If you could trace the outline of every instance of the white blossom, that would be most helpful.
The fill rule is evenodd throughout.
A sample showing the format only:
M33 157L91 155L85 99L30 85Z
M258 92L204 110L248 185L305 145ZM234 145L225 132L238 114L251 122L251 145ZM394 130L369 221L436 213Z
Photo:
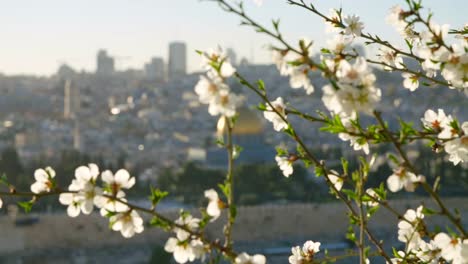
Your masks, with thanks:
M219 198L218 193L213 189L209 189L204 192L205 197L209 199L209 202L207 207L207 211L206 211L209 216L211 216L211 222L215 221L220 216L221 212L221 206L220 208L221 201Z
M334 9L329 9L329 13L328 17L331 21L325 21L326 27L325 31L328 33L332 33L340 31L340 27L336 25L341 21L339 19L338 10Z
M290 73L289 71L290 79L290 86L295 89L303 87L306 91L307 94L310 94L314 92L314 87L312 84L308 75L309 66L305 65L301 65L294 67L290 67Z
M407 72L403 73L402 74L402 75L404 79L403 84L403 86L411 91L415 91L419 86L419 78L418 76L411 73L405 73Z
M37 194L51 191L54 184L52 179L54 178L56 174L54 170L50 167L46 167L45 169L39 169L35 170L34 175L36 182L33 183L30 188L32 192Z
M373 86L367 87L357 88L347 84L341 84L339 90L336 90L332 85L327 85L323 87L323 94L322 101L330 112L337 114L343 117L350 118L354 117L357 112L361 112L371 114L375 108L381 97L381 90Z
M192 217L191 215L182 215L182 216L178 218L175 222L177 224L185 227L189 230L194 231L199 228L200 219ZM181 228L174 228L174 232L176 233L176 237L181 241L185 241L186 240L190 237L190 233L185 230Z
M327 49L334 54L337 55L350 52L351 51L350 47L349 43L350 44L352 40L351 38L341 34L337 34L331 39L327 40Z
M441 74L452 86L457 88L464 89L468 88L468 52L464 50L467 48L467 44L465 42L463 45L454 44L452 47L453 52L448 50L444 47L440 48L441 52L438 59L444 63L444 66L441 72Z
M64 193L60 194L59 198L59 202L64 205L68 205L67 213L70 217L74 217L78 216L82 212L88 215L92 212L94 205L94 199L96 195L102 194L102 192L99 188L88 182L81 182L77 179L74 179L70 185L68 189L71 193Z
M288 125L283 119L287 119L285 111L286 107L286 106L282 98L278 97L276 100L271 102L271 104L277 112L281 114L281 116L280 116L274 111L273 110L269 104L267 104L266 109L263 113L265 118L269 121L273 123L273 127L275 131L280 131L288 127Z
M428 109L425 113L423 118L421 120L424 126L435 131L441 131L445 128L450 126L450 124L453 120L451 116L447 116L444 111L443 109L438 109L438 110L437 114L434 110Z
M380 52L378 56L380 57L381 62L385 63L384 70L391 71L393 70L392 66L398 69L402 69L404 67L403 64L403 58L396 52L392 49L389 48L385 46L380 47Z
M288 258L290 264L302 264L304 260L304 258L302 255L302 250L299 246L295 246L294 248L293 246L291 250L292 254L293 255L289 256L289 260Z
M208 74L208 77L204 76L200 76L200 81L196 84L195 88L195 92L199 97L200 102L204 104L208 104L218 95L221 90L227 90L230 88L225 84L224 84L220 78L212 74Z
M467 262L462 262L460 261L462 257L461 255L462 251L462 242L461 238L451 237L445 233L440 232L436 235L433 240L434 244L441 250L441 255L445 260L460 263L465 263ZM468 260L468 259L465 259L465 261Z
M209 106L208 111L212 116L223 115L227 117L233 117L236 113L236 108L240 106L243 101L243 97L242 96L231 93L227 90L220 90L217 96L214 97L210 102Z
M235 263L238 264L266 264L266 259L264 255L258 254L251 256L244 252L240 254L235 258Z
M293 172L293 170L292 161L287 157L276 156L275 159L284 176L287 177L289 177Z
M82 166L78 167L75 171L75 178L76 178L78 182L83 183L81 184L92 182L90 183L95 183L97 178L99 174L99 169L97 165L92 163L87 165L89 166Z
M418 175L420 176L417 176L403 167L399 167L399 168L393 170L394 172L387 180L387 185L390 191L395 192L397 192L404 188L405 188L405 190L409 192L413 192L414 191L416 187L415 183L419 183L425 181L424 176Z
M358 151L359 150L363 150L366 155L370 154L369 153L369 145L367 141L354 135L352 135L348 133L343 132L338 134L338 136L341 140L346 141L350 141L350 146L352 146L354 150ZM355 132L355 133L359 132L352 124L350 119L344 118L342 120L344 126L348 132Z
M291 65L290 67L290 64L289 66L286 60L287 51L272 49L272 59L277 68L282 76L286 76L289 74Z
M456 138L448 141L444 144L444 148L445 150L449 155L449 161L450 161L455 165L456 165L461 162L465 162L468 161L468 122L464 122L461 127L462 131L463 131L463 135Z
M371 197L369 201L367 201L363 202L363 204L369 207L374 207L379 205L379 202L378 202L380 199L379 195L374 191L375 190L371 188L367 188L365 194L370 197ZM378 201L375 201L376 200Z
M117 194L122 189L129 189L134 186L135 182L135 177L131 177L128 171L124 169L119 169L115 174L115 175L109 170L104 171L101 175L102 179L107 185L112 192L113 194Z
M3 201L0 197L0 208L4 207L3 206Z
M261 6L263 4L263 0L254 0L254 2L257 6Z
M120 231L123 237L128 238L132 237L135 233L139 233L143 232L144 228L143 224L143 220L135 210L130 211L118 213L110 217L109 222L110 220L112 230L116 231Z
M423 241L418 231L421 222L425 215L422 213L423 207L419 206L416 211L412 209L407 210L403 217L404 220L399 221L398 226L398 240L407 244L406 248L409 250L419 249Z
M337 191L339 191L341 190L344 183L344 178L336 175L340 175L335 171L333 170L329 171L332 173L328 174L328 177L330 181L334 186Z
M358 57L352 66L347 60L341 60L338 66L338 69L336 75L340 82L346 83L354 85L361 85L369 74L371 74L370 70L364 57Z
M386 22L391 25L395 27L400 32L405 29L406 26L407 28L407 23L408 22L404 21L404 10L398 5L396 5L391 8L389 13L386 18Z
M204 248L203 244L199 239L195 240L185 241L181 241L176 238L170 237L166 243L164 248L166 252L172 253L176 262L179 263L193 262L194 260L202 258L204 255Z
M75 178L72 182L68 189L71 193L64 193L60 194L59 199L60 203L64 205L68 205L67 214L71 217L76 217L82 212L88 216L93 210L95 202L95 198L103 194L102 189L96 186L96 180L99 174L99 167L95 164L90 164L87 166L82 166L78 167L75 171Z
M229 60L225 51L219 46L215 49L210 49L202 54L202 67L206 70L213 73L214 69L213 68L212 63L219 65L219 73L220 77L224 78L228 78L234 74L236 70L232 65Z
M320 251L320 247L321 243L319 242L314 242L310 240L305 242L302 248L298 246L292 247L291 251L292 255L288 259L290 264L296 264L311 263L315 255Z
M421 242L418 250L416 250L416 255L419 259L425 263L430 264L439 264L440 255L440 251L437 247L433 241L431 241L428 243L423 240Z
M344 32L345 35L360 36L364 27L364 25L363 23L359 21L359 16L353 15L349 15L344 18L344 21L347 25Z

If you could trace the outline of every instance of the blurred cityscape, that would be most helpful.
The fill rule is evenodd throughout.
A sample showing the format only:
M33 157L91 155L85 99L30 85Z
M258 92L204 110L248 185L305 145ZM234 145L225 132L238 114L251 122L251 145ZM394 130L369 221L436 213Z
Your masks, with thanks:
M201 73L187 74L186 43L173 41L169 46L168 63L159 57L149 58L143 69L115 70L115 60L126 58L113 56L105 50L97 51L95 72L78 72L69 65L64 64L59 67L55 75L48 77L0 75L0 150L14 147L24 163L40 159L49 161L58 159L63 151L72 149L98 159L103 159L110 163L116 163L120 157L125 157L125 167L131 170L137 167L140 175L136 175L140 181L155 180L161 168L177 166L191 160L201 162L211 167L225 166L216 151L216 119L208 115L206 107L199 104L193 89ZM376 69L378 84L383 90L382 103L379 107L396 126L398 114L407 121L413 121L416 125L426 109L434 109L442 105L451 107L445 111L461 117L466 116L468 110L463 104L465 99L455 92L437 88L429 93L424 88L412 93L402 88L400 75L383 74ZM246 96L245 105L241 111L241 119L236 129L237 143L247 148L244 161L259 162L273 162L273 147L284 141L284 136L274 131L253 108L260 101L232 79L231 85L234 90ZM231 60L241 74L253 81L261 78L265 81L270 97L282 96L298 109L314 114L315 109L324 110L319 89L325 82L318 73L311 76L317 92L309 97L303 96L303 91L288 88L288 79L280 76L273 65L252 65L244 58L237 60L235 50L228 49ZM338 147L350 155L356 153L344 142L337 141L334 137L310 129L311 123L298 122L299 130L311 147ZM250 154L248 144L256 144L250 149L260 151L262 155ZM411 104L402 98L411 98ZM260 160L251 160L256 156L260 156Z
M136 177L139 184L147 189L148 184L171 188L182 196L196 195L200 200L204 189L216 187L217 171L225 168L227 159L224 151L217 146L216 139L224 134L224 129L217 119L209 115L205 105L200 104L193 89L201 73L187 73L187 51L186 42L170 42L167 62L161 57L148 58L148 62L141 69L115 70L116 61L126 59L103 49L96 52L96 72L77 71L70 65L62 64L54 75L46 77L0 75L0 171L14 181L17 176L11 167L9 152L23 167L59 164L66 153L72 152L87 156L86 160L116 168L125 167ZM244 148L235 166L273 166L276 171L249 168L235 172L245 176L246 183L238 188L240 194L246 189L246 195L239 194L238 199L244 205L263 204L268 206L291 200L299 202L321 202L328 189L314 185L313 170L296 170L304 176L292 178L297 181L289 190L280 183L273 191L262 185L260 174L275 180L287 181L277 170L274 159L276 145L283 144L292 150L296 147L283 135L274 131L255 108L260 100L234 80L229 80L230 88L246 97L234 130L234 142ZM412 93L402 87L401 74L384 72L376 68L377 84L382 90L382 102L379 107L392 128L399 127L399 117L406 121L412 121L418 129L420 120L426 110L444 107L445 112L461 118L468 116L464 94L441 87L423 87ZM231 61L241 75L253 82L259 79L264 80L270 99L281 96L297 109L314 115L317 109L324 111L320 89L326 82L317 72L310 75L316 90L312 96L306 96L304 91L290 88L288 79L279 75L275 65L251 64L247 58L237 58L234 49L226 49ZM333 167L342 155L356 161L357 154L348 143L337 140L336 136L318 132L319 124L312 124L291 116L291 120L306 143ZM85 229L86 237L65 239L62 246L66 248L59 261L46 263L106 263L114 252L99 261L91 261L96 252L88 253L85 245L111 246L106 252L112 252L122 240L116 236L110 245L88 238L90 234L99 234L106 224L90 228L95 218L72 226L78 230ZM0 252L14 252L32 248L30 259L17 262L16 252L6 256L5 263L42 263L29 260L45 253L40 245L28 244L28 232L35 234L37 227L20 227L33 225L37 219L30 223L15 222L15 228L5 219L0 219L1 225L12 231L5 241L0 239ZM432 153L428 146L414 145L410 156L434 155L420 163L434 177L441 174L457 176L445 193L466 194L468 183L466 165L461 165L450 171L444 165L445 155ZM288 242L305 239L302 226L292 223L295 228L278 237L250 238L251 234L239 235L240 245L248 248L252 245L278 251L270 254L289 254L278 249L279 241ZM277 215L288 216L287 207L267 207L261 220L275 228L273 219L278 219ZM146 257L152 253L144 238L137 238L136 243L146 244L144 249L130 254L133 258L118 263L148 263L136 260L140 251ZM202 186L182 181L184 175L194 178L193 182L203 182L202 176L212 171L214 181ZM338 245L340 251L349 247L337 234L329 235L329 248ZM62 224L63 213L50 218L46 216L41 224L47 226ZM174 199L185 204L199 205L199 199ZM148 235L148 241L162 244L160 233L156 236ZM309 205L310 219L314 219L316 207ZM80 252L70 253L70 244L81 248ZM375 166L388 164L383 155ZM248 224L250 220L245 220L247 227L256 228L257 222ZM385 179L389 174L388 169L378 177ZM285 219L281 225L288 226L291 219ZM323 229L309 233L324 235ZM362 116L362 122L372 122L369 118ZM263 247L260 239L271 241ZM385 153L389 149L378 149L379 153ZM177 174L179 182L170 180ZM71 255L74 262L66 262ZM400 208L404 210L405 205L402 201ZM244 207L240 213L250 210ZM177 171L168 173L168 168ZM66 223L74 221L67 218ZM68 168L71 174L74 168ZM32 174L25 176L32 179Z

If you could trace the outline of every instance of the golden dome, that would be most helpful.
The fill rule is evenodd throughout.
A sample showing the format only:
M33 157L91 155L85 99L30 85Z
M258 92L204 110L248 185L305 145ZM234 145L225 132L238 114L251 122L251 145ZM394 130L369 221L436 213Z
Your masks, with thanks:
M238 111L238 117L235 124L232 134L235 135L257 135L263 133L263 125L262 120L258 117L258 113L246 107L241 107ZM217 131L218 135L223 135L226 128L225 125L225 118L221 117L218 121L217 126Z

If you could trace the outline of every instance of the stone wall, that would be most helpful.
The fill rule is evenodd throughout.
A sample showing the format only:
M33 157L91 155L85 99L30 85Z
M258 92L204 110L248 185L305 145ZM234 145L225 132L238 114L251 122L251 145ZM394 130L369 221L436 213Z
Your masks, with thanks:
M38 252L52 248L74 249L100 247L129 247L133 245L164 244L169 235L155 228L148 228L141 234L137 235L130 239L123 239L119 233L109 230L107 219L102 218L97 213L89 216L80 216L73 219L64 214L55 214L35 215L39 218L37 223L25 226L18 226L8 217L0 217L0 255L22 254L22 252ZM247 246L251 250L263 247L268 247L270 241L284 241L301 243L308 239L333 242L342 241L348 224L344 205L337 203L272 205L242 207L238 208L238 218L234 227L234 239L239 242L238 245L257 245L253 247ZM378 231L379 238L392 238L395 234L397 218L383 208L369 221L369 228ZM393 200L390 204L402 213L408 208L415 208L422 200L428 207L438 209L430 199L417 199L413 200ZM449 208L458 208L465 220L464 225L468 227L468 198L451 198L445 200ZM206 234L211 237L221 236L224 217L215 222L210 224ZM438 224L444 226L448 223L437 216L430 219L430 225ZM177 218L177 211L165 213L172 218ZM36 217L32 214L19 216L19 218L30 217ZM196 216L198 212L193 212Z

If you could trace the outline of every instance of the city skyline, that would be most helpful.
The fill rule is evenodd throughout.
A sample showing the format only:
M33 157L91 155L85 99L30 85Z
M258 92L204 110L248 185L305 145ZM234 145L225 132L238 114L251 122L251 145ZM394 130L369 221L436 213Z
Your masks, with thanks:
M98 2L89 0L72 3L65 3L58 0L46 0L39 3L22 0L5 3L0 11L0 23L5 26L0 30L2 38L0 45L0 72L4 74L21 74L50 75L55 73L60 65L65 63L77 70L95 71L95 55L97 50L104 49L115 56L115 70L124 70L128 68L142 69L151 57L160 57L168 61L168 42L181 41L187 43L187 69L189 73L199 70L199 60L195 50L202 50L219 45L235 50L239 59L244 57L255 63L270 63L270 57L266 47L272 40L255 32L250 28L239 26L239 18L224 12L214 3L193 0L155 1L143 0L136 2L103 0ZM284 1L265 1L262 7L255 6L251 0L245 1L247 12L267 26L271 18L281 18L283 31L289 33L284 35L291 41L304 36L315 40L316 48L325 43L324 25L320 19L304 11L289 7ZM391 41L398 40L398 35L385 21L384 17L394 2L384 6L368 1L354 1L334 0L316 4L319 9L327 13L329 8L342 6L347 12L359 14L365 23L367 31L380 34ZM438 23L449 23L457 28L466 22L462 0L455 0L448 3L433 0L424 1L426 7L437 11L434 20Z

